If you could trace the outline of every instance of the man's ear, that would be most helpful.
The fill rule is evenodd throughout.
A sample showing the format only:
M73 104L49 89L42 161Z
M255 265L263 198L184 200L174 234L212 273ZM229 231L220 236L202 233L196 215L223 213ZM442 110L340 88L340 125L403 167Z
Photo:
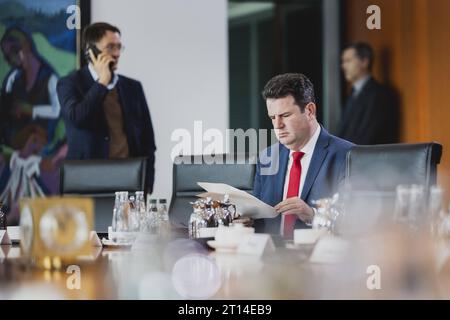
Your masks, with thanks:
M309 119L316 118L316 107L315 103L311 102L305 106L305 112L308 118Z

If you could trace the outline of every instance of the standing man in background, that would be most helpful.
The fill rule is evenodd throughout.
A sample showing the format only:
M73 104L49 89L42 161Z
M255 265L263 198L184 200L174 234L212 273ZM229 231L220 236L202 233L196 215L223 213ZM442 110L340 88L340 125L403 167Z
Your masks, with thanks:
M352 88L351 93L345 104L337 135L342 138L357 144L367 145L376 144L394 143L398 142L399 118L399 112L398 107L391 92L375 80L371 74L374 56L371 46L366 43L359 42L347 46L343 51L342 56L342 67L346 80L351 84Z
M67 128L68 152L67 159L83 159L148 157L147 172L147 192L151 193L153 189L155 153L156 148L152 123L147 103L141 83L135 80L116 73L120 56L124 48L121 42L121 34L118 28L107 23L100 22L88 26L83 33L83 45L88 65L60 80L57 87L58 96L61 104L61 111Z

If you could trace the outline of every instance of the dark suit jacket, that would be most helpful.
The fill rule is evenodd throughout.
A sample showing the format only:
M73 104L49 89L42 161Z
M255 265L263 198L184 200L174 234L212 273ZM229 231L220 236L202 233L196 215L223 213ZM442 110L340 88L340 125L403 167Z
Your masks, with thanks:
M378 144L394 143L398 142L399 116L399 110L393 94L385 87L381 85L371 77L364 85L356 98L349 97L345 105L338 131L338 136L353 143L365 145Z
M346 154L352 148L353 144L329 134L322 126L320 135L317 141L306 177L301 197L308 205L312 206L311 201L326 197L332 196L337 190L339 185L344 179ZM283 200L283 192L290 151L284 145L277 143L265 150L260 156L256 169L253 195L268 204L274 206ZM262 232L275 234L279 234L281 219L281 214L275 218L271 219L263 219L255 220L255 228L257 232ZM306 226L301 220L297 220L296 224L296 228L306 228ZM266 160L265 151L271 160L270 163ZM268 172L270 166L275 169L274 172Z
M66 127L68 146L68 159L100 159L109 157L109 136L107 124L103 109L103 101L108 91L106 87L94 81L87 66L72 73L58 81L57 90L59 101L61 105L61 111ZM119 79L116 85L123 113L124 128L128 143L130 157L148 157L147 180L148 191L152 192L154 179L154 154L156 149L151 118L141 83L135 80L119 75Z

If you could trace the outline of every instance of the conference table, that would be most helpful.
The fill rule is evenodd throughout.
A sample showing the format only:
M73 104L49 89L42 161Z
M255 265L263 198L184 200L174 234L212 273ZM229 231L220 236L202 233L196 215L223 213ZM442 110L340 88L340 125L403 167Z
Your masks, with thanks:
M162 300L181 299L231 299L235 300L260 299L395 299L399 298L450 299L450 266L446 257L441 263L438 272L429 266L430 260L410 261L404 250L404 244L391 233L392 240L403 244L373 248L374 252L383 250L382 260L372 261L381 265L381 288L376 288L377 282L372 278L375 274L362 253L368 253L367 246L351 258L338 263L315 263L310 260L316 246L294 244L292 240L274 239L275 249L260 255L241 254L234 252L218 252L209 247L203 239L191 240L187 238L187 230L178 231L165 239L145 237L144 241L138 241L131 247L93 247L90 254L61 265L58 269L37 267L22 252L19 244L0 246L0 299L158 299ZM440 243L440 252L449 252L448 240ZM398 252L404 252L404 257L400 258Z
M306 261L311 247L300 250L277 248L275 252L262 256L242 255L231 252L217 252L208 247L204 241L178 237L165 241L158 241L130 247L93 247L90 255L77 258L69 264L65 264L58 270L35 267L23 254L19 245L1 246L0 273L0 298L5 299L163 299L272 299L314 298L314 292L305 292L305 285L298 284L308 282L314 271ZM80 288L72 288L77 281L72 281L76 275L73 265L79 272ZM286 278L286 274L296 275ZM295 284L291 281L295 278Z

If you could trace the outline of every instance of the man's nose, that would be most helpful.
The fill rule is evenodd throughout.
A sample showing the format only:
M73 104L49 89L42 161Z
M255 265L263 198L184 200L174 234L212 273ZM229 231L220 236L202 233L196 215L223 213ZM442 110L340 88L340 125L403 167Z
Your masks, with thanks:
M280 129L284 127L284 123L281 117L275 117L274 122L274 128L276 129Z

